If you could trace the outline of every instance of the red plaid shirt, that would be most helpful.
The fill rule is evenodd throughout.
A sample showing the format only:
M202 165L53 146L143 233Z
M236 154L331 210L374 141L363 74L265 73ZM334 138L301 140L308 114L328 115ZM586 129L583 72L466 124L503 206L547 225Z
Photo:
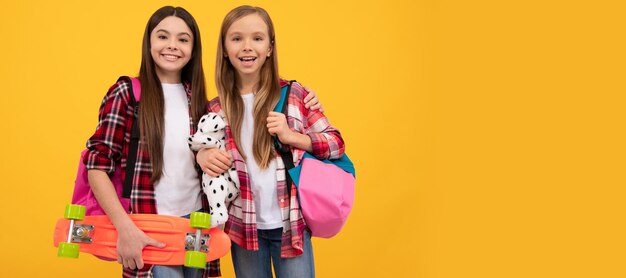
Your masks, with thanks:
M304 107L303 100L308 93L299 83L293 83L288 102L288 115L287 119L289 127L293 130L309 136L312 141L313 155L321 159L338 158L344 153L344 142L338 130L331 126L326 117L318 110L312 111ZM232 241L248 250L258 250L258 244L255 208L246 165L244 160L235 146L230 127L227 123L226 130L226 148L233 158L235 167L238 173L241 193L239 197L232 202L229 209L229 218L225 226L225 231L230 237ZM303 254L303 233L305 225L297 199L297 193L295 185L286 186L285 167L279 153L275 151L277 166L277 192L283 223L283 231L281 253L281 257L285 258L297 256ZM209 102L209 111L217 113L226 120L217 97ZM298 165L305 151L300 149L292 148L294 164ZM281 79L281 86L285 86L287 82ZM291 198L289 198L287 189L291 191Z
M133 114L137 112L130 103L131 99L129 88L131 84L124 81L117 81L108 91L102 102L99 113L99 122L95 132L87 142L89 152L84 161L88 169L98 169L112 174L116 163L121 163L122 171L122 180L125 180L125 171L131 132L132 123L134 119ZM153 185L150 181L152 170L145 142L140 141L137 156L137 161L135 165L135 174L132 180L131 205L131 213L156 214L157 212ZM146 265L142 270L130 270L124 269L123 277L152 277L151 265ZM221 276L219 259L207 264L203 277L214 277ZM191 90L189 84L183 84L187 93L188 101L190 105ZM197 131L190 114L190 135ZM209 207L204 196L203 199L203 208ZM201 183L201 175L199 174L198 187Z

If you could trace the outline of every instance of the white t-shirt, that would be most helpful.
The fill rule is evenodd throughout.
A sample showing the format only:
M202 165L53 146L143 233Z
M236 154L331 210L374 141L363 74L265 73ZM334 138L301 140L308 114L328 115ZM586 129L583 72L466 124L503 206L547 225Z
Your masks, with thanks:
M169 84L163 83L162 85L164 96L164 117L165 123L164 127L163 168L163 174L160 180L155 183L155 193L156 205L158 213L165 215L181 216L186 215L201 208L200 189L198 175L195 169L195 159L192 151L189 149L187 140L190 133L188 99L186 93L182 84Z
M282 227L282 219L277 194L276 167L276 160L272 158L267 169L261 169L256 162L252 151L254 128L253 106L254 100L254 94L251 93L242 95L244 106L244 113L241 131L241 148L246 156L246 164L249 176L250 184L255 205L257 229L273 229Z

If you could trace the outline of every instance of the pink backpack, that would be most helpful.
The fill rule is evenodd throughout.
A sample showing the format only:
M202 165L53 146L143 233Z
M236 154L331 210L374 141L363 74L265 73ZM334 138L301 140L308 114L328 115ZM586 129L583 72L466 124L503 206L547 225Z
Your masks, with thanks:
M134 113L135 117L132 121L131 134L127 163L125 180L123 182L121 177L122 170L120 164L122 163L117 163L113 173L109 175L117 193L119 200L124 208L128 213L130 206L130 195L132 187L132 179L134 175L134 166L136 161L139 139L139 128L137 122L138 109L141 92L140 81L136 78L122 76L117 81L124 80L131 84L131 104L134 108ZM83 160L88 151L86 148L81 153L78 170L75 182L72 200L72 204L79 204L86 207L86 215L105 215L104 211L100 206L95 197L88 182L87 170Z
M325 160L320 160L306 152L299 165L294 167L292 154L288 147L281 144L278 138L274 136L274 147L279 152L288 173L286 177L287 184L295 183L297 189L299 203L306 225L310 230L313 237L330 238L337 234L345 224L353 206L355 190L355 167L346 154L337 159ZM283 113L287 116L287 105L292 81L281 89L281 97L274 111Z
M344 154L340 159L334 160L319 160L306 152L298 166L288 170L290 175L297 187L299 200L303 216L307 225L311 231L311 235L324 238L330 238L337 234L343 227L353 207L355 190L355 178L354 167L348 156ZM349 166L345 164L349 162Z

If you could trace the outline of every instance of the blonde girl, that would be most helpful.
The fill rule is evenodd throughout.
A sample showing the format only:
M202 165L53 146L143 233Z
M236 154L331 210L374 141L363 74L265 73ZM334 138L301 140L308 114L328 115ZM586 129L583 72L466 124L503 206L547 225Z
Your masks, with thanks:
M233 242L231 251L234 266L237 277L272 277L272 265L277 277L315 277L311 240L297 202L297 193L293 184L286 184L284 166L280 157L272 145L272 136L276 136L283 144L290 145L296 166L306 151L322 159L341 157L344 151L344 144L339 131L332 126L320 110L311 110L303 101L311 96L299 83L293 83L288 101L288 116L272 111L279 99L281 88L288 82L280 78L278 71L277 42L271 18L265 10L259 7L241 6L229 12L223 20L218 45L215 81L219 97L209 102L209 110L222 116L227 122L226 132L227 150L207 149L198 153L196 160L207 174L216 176L233 167L237 170L242 193L229 207L229 219L224 228Z

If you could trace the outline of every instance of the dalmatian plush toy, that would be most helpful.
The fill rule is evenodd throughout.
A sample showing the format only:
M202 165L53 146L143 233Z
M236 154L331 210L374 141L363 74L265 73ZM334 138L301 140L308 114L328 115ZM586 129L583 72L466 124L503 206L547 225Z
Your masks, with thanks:
M239 196L240 192L239 187L239 183L236 171L234 167L217 177L212 177L203 172L202 178L202 188L207 197L209 205L209 213L212 215L211 220L211 228L223 224L228 220L228 204ZM198 124L198 128L196 133L188 138L189 146L192 150L197 151L204 148L218 148L225 151L225 123L221 117L215 113L208 113L201 118Z

